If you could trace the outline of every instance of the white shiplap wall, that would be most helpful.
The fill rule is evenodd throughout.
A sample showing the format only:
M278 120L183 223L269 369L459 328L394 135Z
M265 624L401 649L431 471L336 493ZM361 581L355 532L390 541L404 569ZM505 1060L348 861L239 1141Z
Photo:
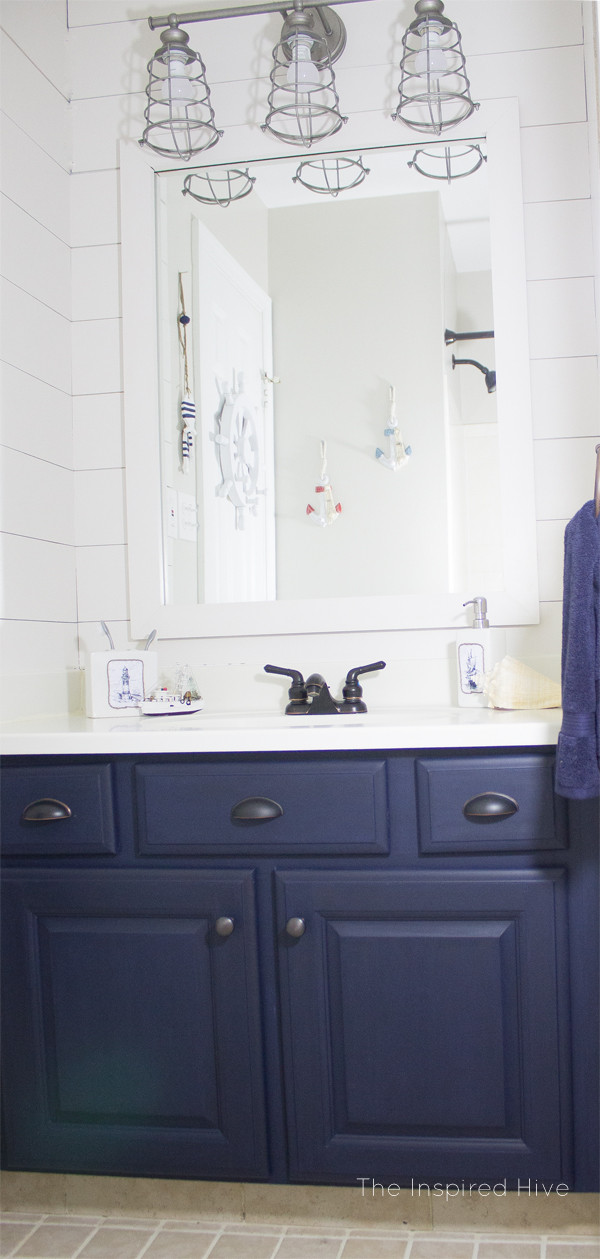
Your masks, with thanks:
M10 397L4 434L8 545L5 672L30 672L63 673L75 665L73 631L74 605L73 546L76 550L78 614L82 647L101 645L98 619L109 620L117 643L126 645L128 619L122 446L117 141L141 134L146 63L159 40L147 27L148 0L68 0L68 32L63 4L52 0L4 0L0 14L7 33L9 76L5 78L7 125L13 136L2 157L11 241L3 271L11 295L5 339ZM508 650L556 676L558 669L564 524L592 492L595 442L600 438L589 143L582 15L593 7L575 0L455 0L446 7L461 28L475 98L518 96L521 119L536 461L536 491L542 607L540 626L509 631ZM185 657L196 667L208 703L273 707L274 691L260 670L267 659L305 669L325 668L332 687L350 665L384 656L389 668L371 684L374 703L452 702L451 634L440 631L312 636L306 638L208 640L160 645L162 663ZM372 0L343 8L350 39L337 75L344 108L352 116L344 141L357 144L367 123L389 134L397 79L398 47L413 7L402 0ZM267 72L280 22L278 16L235 19L188 28L207 65L219 124L227 129L218 160L234 155L248 139L248 123L260 120L261 108L247 80ZM72 315L73 468L68 411L68 315ZM34 393L34 417L23 422L23 376ZM72 307L65 280L71 243ZM70 182L71 234L67 236L67 187ZM31 336L31 303L35 303L35 336Z
M78 664L71 401L70 142L66 0L45 0L44 4L3 2L0 12L2 28L2 346L2 497L3 561L2 634L3 710L7 713L54 707L64 710L71 698L68 688ZM36 674L40 682L30 687L23 675Z

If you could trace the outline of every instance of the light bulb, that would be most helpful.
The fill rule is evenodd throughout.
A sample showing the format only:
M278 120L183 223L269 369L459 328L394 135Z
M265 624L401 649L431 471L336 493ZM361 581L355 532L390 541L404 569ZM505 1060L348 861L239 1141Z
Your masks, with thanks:
M196 97L196 85L187 75L185 69L188 59L183 53L171 52L167 60L168 73L161 85L161 95L163 100L177 102L184 104L194 101Z
M420 75L428 74L437 75L445 73L447 66L446 55L441 45L440 33L435 27L431 26L423 33L420 50L415 57L415 74Z
M311 49L313 42L309 35L299 34L294 37L292 49L292 59L286 75L288 85L298 88L298 90L306 92L320 86L321 80L319 69L311 57Z

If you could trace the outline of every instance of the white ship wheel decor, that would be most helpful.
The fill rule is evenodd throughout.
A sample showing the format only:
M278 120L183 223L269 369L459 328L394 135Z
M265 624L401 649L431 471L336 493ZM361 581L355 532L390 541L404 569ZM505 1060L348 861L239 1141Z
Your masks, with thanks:
M223 481L216 489L217 496L228 498L235 508L236 517L235 524L237 529L245 529L246 512L257 515L260 491L257 487L260 468L260 453L254 406L243 390L227 390L218 419L218 430L212 435Z

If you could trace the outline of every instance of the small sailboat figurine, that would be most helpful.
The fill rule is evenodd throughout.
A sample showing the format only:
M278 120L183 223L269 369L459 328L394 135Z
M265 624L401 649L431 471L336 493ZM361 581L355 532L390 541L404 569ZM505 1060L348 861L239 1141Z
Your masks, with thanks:
M315 493L320 496L316 508L309 503L306 509L306 513L311 519L313 523L325 527L335 522L342 511L341 502L336 504L329 476L327 474L326 442L321 440L321 474L319 483L315 487Z
M390 414L388 424L384 431L384 435L387 439L387 454L378 446L375 453L381 464L391 470L396 470L407 462L412 453L411 447L404 444L398 425L396 413L395 386L390 386Z

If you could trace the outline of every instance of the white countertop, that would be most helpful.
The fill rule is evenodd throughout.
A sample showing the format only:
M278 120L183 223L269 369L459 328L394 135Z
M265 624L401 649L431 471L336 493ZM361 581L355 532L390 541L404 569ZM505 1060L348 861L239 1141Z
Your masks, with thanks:
M0 753L7 755L121 754L270 752L442 748L474 748L555 745L563 716L560 709L507 712L497 710L423 707L346 716L286 716L282 714L216 714L204 712L182 716L93 719L72 715L34 718L4 723L0 726Z

